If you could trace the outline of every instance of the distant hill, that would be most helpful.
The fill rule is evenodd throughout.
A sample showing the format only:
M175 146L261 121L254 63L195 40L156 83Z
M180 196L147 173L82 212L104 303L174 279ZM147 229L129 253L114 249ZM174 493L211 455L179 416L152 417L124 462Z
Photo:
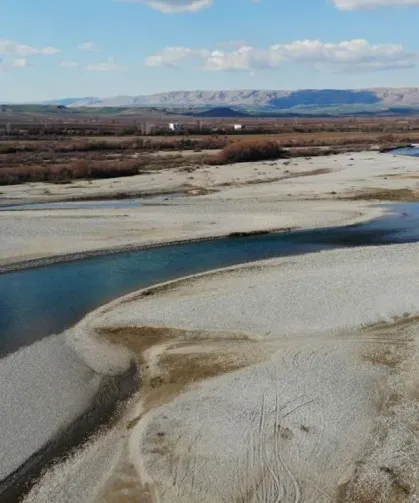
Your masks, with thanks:
M63 106L67 107L72 105L77 102L86 102L90 103L96 100L101 100L98 98L90 97L87 97L83 98L66 98L54 100L48 100L41 103L39 104L46 105L52 105Z
M384 108L397 107L419 107L419 88L374 88L370 89L350 90L323 89L319 90L240 90L218 91L178 91L149 95L127 96L117 96L109 98L67 98L42 103L78 107L93 107L97 108L106 107L165 107L198 108L209 107L214 108L225 107L244 108L249 107L262 109L291 110L300 108L321 107L333 107L340 106Z
M196 117L209 118L231 118L250 117L251 115L247 113L227 107L217 107L213 108L199 112L189 113L186 115L192 115Z
M370 88L372 89L343 90L339 89L276 90L179 91L148 95L128 96L124 95L107 98L88 97L80 98L65 98L58 100L52 100L41 103L21 105L7 105L16 111L41 112L54 113L52 107L64 107L76 114L105 114L144 115L152 117L164 115L186 115L205 118L237 118L249 116L285 116L289 117L307 115L325 116L356 115L419 115L419 88Z

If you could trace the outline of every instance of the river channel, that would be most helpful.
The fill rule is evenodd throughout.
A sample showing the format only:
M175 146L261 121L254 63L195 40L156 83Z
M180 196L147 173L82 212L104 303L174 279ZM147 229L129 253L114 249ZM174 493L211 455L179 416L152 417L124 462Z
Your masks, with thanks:
M296 255L338 248L414 242L419 241L419 203L408 203L388 206L388 212L382 217L361 224L321 229L297 230L249 236L234 236L197 242L183 243L87 258L67 263L57 263L35 268L0 274L0 356L2 357L49 335L59 333L75 324L85 315L101 305L133 291L166 281L219 268L276 257Z

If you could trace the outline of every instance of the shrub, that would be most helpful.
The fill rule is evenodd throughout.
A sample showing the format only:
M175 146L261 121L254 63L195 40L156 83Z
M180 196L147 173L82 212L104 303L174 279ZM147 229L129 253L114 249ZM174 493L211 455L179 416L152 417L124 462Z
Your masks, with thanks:
M285 158L289 157L289 153L280 147L276 141L265 139L259 140L250 140L238 141L228 145L216 156L210 158L210 163L215 164L225 164L245 162L250 162Z
M0 185L10 185L31 182L67 183L75 179L80 179L111 178L137 175L141 166L136 160L91 161L83 160L77 160L65 166L56 165L46 166L17 166L13 168L8 168L0 169Z

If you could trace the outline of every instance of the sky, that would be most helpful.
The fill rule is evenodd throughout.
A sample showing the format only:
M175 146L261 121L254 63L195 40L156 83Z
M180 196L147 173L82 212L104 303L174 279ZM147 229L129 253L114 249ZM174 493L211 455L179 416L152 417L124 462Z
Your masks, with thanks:
M419 86L419 0L70 0L0 0L0 102L30 102L68 97L135 95L184 90L273 89L397 87Z

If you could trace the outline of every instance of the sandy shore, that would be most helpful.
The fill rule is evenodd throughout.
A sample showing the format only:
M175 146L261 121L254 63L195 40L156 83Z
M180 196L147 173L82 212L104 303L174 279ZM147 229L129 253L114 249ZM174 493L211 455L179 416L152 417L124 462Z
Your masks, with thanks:
M178 283L152 291L153 295L133 295L94 312L72 330L19 351L0 362L0 371L13 407L3 408L2 451L10 453L0 466L1 474L7 475L89 405L104 376L115 375L127 368L134 353L143 372L141 393L115 428L92 439L82 450L46 474L28 496L27 503L51 501L125 503L133 502L190 503L298 501L414 501L417 483L416 394L417 315L419 311L417 244L397 246L337 251L261 263ZM125 179L74 183L71 187L40 184L2 188L2 201L26 202L64 199L69 192L76 198L177 191L181 188L208 194L124 208L0 211L0 267L29 260L53 260L61 255L95 253L101 250L151 245L165 242L271 229L324 227L354 223L380 215L384 210L368 201L353 201L346 198L380 189L418 190L417 159L367 153L322 158L205 168L192 172L165 172ZM107 339L121 347L109 346Z

